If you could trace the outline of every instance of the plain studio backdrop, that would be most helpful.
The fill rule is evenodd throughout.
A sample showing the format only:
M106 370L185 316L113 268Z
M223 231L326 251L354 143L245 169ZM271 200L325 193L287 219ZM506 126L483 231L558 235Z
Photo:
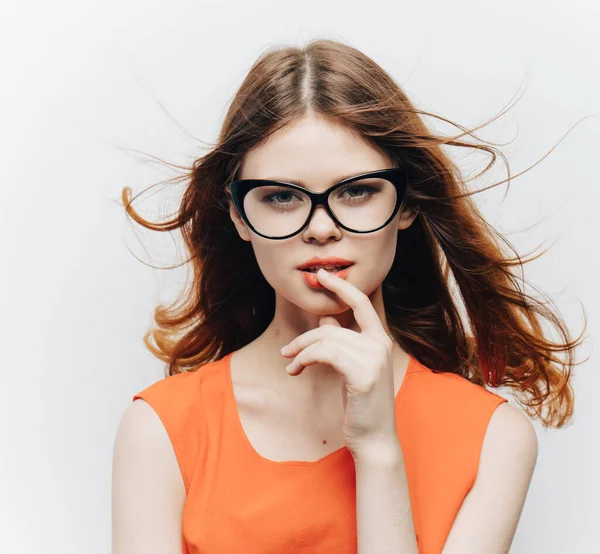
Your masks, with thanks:
M585 305L589 337L576 359L591 358L575 369L575 419L567 429L545 431L536 421L540 447L538 461L511 553L600 553L599 375L592 340L599 327L600 301L598 290L600 222L598 162L600 155L600 8L595 0L484 3L471 1L389 2L223 2L150 0L5 3L0 24L1 88L1 150L0 179L2 361L1 390L0 552L15 554L42 552L104 554L110 551L110 502L113 443L118 423L133 394L163 377L163 365L147 351L142 341L156 303L173 299L186 271L151 269L176 264L180 252L178 238L155 234L128 223L117 201L124 185L136 192L173 174L127 148L185 165L204 152L202 141L213 142L230 100L256 57L270 46L302 43L314 38L335 38L361 49L389 72L418 106L472 128L497 113L518 93L523 95L514 109L479 133L484 139L505 143L513 175L533 164L579 123L541 164L512 182L505 200L506 184L475 196L484 213L524 255L536 247L553 246L545 256L526 265L526 279L553 297L575 336L581 332ZM157 220L176 207L180 186L135 203L143 215ZM488 158L454 151L468 176L484 166ZM507 177L502 162L470 186L479 188ZM457 130L427 118L428 125L448 135ZM512 401L509 390L496 390Z

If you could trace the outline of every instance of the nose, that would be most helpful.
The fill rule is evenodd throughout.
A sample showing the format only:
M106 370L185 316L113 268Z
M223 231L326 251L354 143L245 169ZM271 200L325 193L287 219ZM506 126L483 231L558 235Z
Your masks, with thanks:
M305 241L316 240L321 243L328 240L331 238L340 239L342 231L335 222L329 215L323 206L317 206L302 234Z

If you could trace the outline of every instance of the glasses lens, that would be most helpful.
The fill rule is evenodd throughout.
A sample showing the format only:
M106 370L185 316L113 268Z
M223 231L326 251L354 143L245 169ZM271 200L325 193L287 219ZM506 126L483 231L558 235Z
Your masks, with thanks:
M395 209L397 191L393 183L387 179L377 178L365 178L348 184L334 190L329 197L329 204L332 211L342 224L356 231L369 231L384 225Z
M251 224L259 233L272 237L280 237L293 233L299 229L307 219L311 205L310 198L303 192L290 187L275 185L268 185L254 188L249 191L244 198L244 209Z
M329 205L336 218L345 226L356 231L371 231L384 225L393 213L396 203L397 190L393 183L386 179L372 177L349 183L334 190L329 197ZM311 204L309 196L299 190L282 185L265 185L249 190L244 199L244 209L251 224L258 232L270 237L281 237L295 233L304 225L310 212Z

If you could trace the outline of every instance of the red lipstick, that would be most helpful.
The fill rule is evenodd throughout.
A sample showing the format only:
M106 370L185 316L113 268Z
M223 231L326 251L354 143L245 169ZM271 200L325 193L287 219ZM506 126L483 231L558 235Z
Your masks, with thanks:
M304 263L297 268L303 270L309 268L317 268L327 266L340 266L344 267L354 264L351 261L337 257L329 257L323 258L315 256Z
M321 285L316 274L320 268L324 268L328 271L335 274L339 277L345 279L348 273L350 268L354 263L345 259L337 257L329 257L323 258L317 257L313 257L298 267L306 283L312 288L320 289L327 288Z

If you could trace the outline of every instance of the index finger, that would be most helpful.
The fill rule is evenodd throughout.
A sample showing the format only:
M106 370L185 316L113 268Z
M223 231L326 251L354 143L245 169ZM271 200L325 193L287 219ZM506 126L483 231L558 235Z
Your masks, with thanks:
M348 282L334 274L330 273L321 268L317 273L320 282L329 289L336 293L341 299L351 307L354 313L355 319L362 331L372 335L378 335L383 332L387 336L380 319L371 302L367 295Z

